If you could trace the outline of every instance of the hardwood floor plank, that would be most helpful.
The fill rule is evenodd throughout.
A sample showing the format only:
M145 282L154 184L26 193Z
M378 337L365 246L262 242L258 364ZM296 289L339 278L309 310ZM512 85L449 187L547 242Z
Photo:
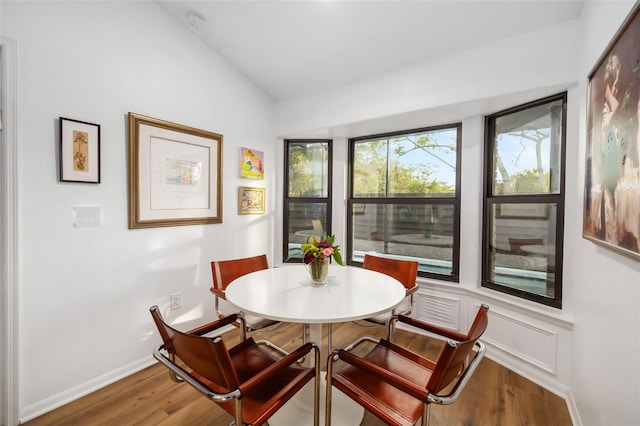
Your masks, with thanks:
M170 380L167 370L159 364L146 369L26 423L27 426L56 425L110 425L159 425L163 426L198 425L227 426L234 420L230 415L186 384L178 384ZM536 425L570 426L571 422L565 401L559 397L485 357L457 402L448 406L432 406L431 425L464 426L501 426ZM435 358L445 342L397 329L394 341L409 349ZM349 323L333 325L333 347L344 347L364 334L379 337L385 336L385 328L365 328ZM255 340L268 339L285 348L291 349L301 345L300 325L283 326L271 333L254 334ZM384 423L369 413L365 413L361 426L384 426ZM223 336L230 346L238 341L238 332L234 330ZM363 345L359 352L364 352L370 348ZM325 327L323 346L327 344Z

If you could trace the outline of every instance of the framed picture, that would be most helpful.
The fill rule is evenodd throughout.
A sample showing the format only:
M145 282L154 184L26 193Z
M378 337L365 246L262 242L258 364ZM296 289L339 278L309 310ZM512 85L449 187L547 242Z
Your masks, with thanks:
M66 118L60 117L59 127L60 133L60 173L59 178L61 182L71 182L100 183L100 125Z
M221 165L223 136L219 134L129 112L129 229L217 223L222 223L222 182Z
M265 214L265 188L239 187L238 204L238 213L242 215L253 214Z
M264 156L262 151L245 148L241 148L241 156L240 175L242 178L259 179L264 179L264 167L263 160Z
M636 5L602 55L589 75L587 114L587 136L584 203L583 237L636 259L640 260L640 141L639 122L640 106L640 16Z

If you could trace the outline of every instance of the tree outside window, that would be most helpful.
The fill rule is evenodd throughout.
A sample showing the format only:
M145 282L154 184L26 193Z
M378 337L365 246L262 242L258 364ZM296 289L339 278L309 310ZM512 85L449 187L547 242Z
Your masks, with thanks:
M459 192L459 164L460 124L456 124L381 135L350 139L350 196L348 202L348 263L360 264L366 252L381 253L389 257L417 260L420 265L418 274L456 281L458 276Z
M561 307L562 257L564 194L564 170L566 94L560 94L486 117L486 139L483 258L482 286L555 307Z

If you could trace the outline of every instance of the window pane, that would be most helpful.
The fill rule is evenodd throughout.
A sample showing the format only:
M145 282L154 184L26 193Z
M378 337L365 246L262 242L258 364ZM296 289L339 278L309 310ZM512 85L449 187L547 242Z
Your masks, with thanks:
M386 171L387 163L387 145L386 140L375 140L373 141L366 141L356 142L354 146L353 187L353 192L355 197L384 197L386 194L386 185L387 175Z
M562 101L554 101L545 104L498 117L495 121L494 149L493 153L494 173L493 194L538 194L559 193L562 133Z
M370 252L382 253L404 259L416 260L420 263L419 271L448 275L452 274L453 247L454 243L453 230L453 205L391 204L361 204L355 203L353 207L353 261L362 262L365 253Z
M288 148L289 180L288 185L289 197L328 197L328 167L329 163L328 158L328 142L297 142L295 143L289 143Z
M449 129L426 131L376 139L359 141L354 144L354 197L407 197L454 196L456 180L456 158L457 128Z
M556 205L544 203L516 204L501 203L494 205L490 211L489 234L490 238L489 251L489 281L508 287L546 297L555 298L555 292L556 214Z
M297 258L302 259L301 245L306 242L310 236L316 236L323 237L326 235L325 228L327 221L327 203L289 203L288 208L288 259Z

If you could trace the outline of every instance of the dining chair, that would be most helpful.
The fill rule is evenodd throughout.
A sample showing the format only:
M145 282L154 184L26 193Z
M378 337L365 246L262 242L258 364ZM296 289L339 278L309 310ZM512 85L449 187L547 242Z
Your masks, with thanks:
M240 277L250 273L269 268L268 262L266 254L249 257L211 262L213 285L209 290L215 295L215 310L219 317L223 317L226 315L221 312L219 307L220 299L226 300L225 290L232 281ZM268 331L272 331L284 324L281 322L259 317L251 314L241 313L240 316L244 317L245 326L244 328L245 332L253 332L260 331L264 328L277 325L277 327L271 327ZM302 342L306 343L307 331L307 327L304 323L302 326ZM239 322L233 325L239 326Z
M479 309L474 321L466 335L402 315L393 318L407 325L448 339L437 358L433 360L393 343L390 338L378 340L367 336L360 338L346 348L335 350L329 355L327 363L326 426L331 424L331 400L333 386L345 394L388 425L397 426L410 426L415 424L421 419L421 426L428 426L431 404L451 404L456 401L484 356L486 347L478 340L483 334L488 324L488 306L483 304ZM351 351L363 342L371 342L375 344L374 348L364 356L354 355ZM347 365L340 370L334 372L334 365L339 359Z
M269 267L266 254L249 257L211 262L213 285L209 290L214 294L215 300L215 308L216 312L220 318L226 315L220 311L220 299L226 300L225 291L228 285L234 280L239 277L249 273L270 268ZM277 321L262 318L248 314L243 314L246 326L246 331L251 332L255 331L277 324L282 324Z
M362 268L371 270L385 274L394 278L401 282L406 289L406 296L402 303L392 311L362 320L377 325L389 325L391 317L394 314L407 316L411 314L413 305L413 295L419 288L416 282L418 267L419 265L417 261L402 260L365 254Z
M182 332L172 327L165 322L157 306L151 306L150 311L162 339L163 343L152 352L157 361L169 369L172 379L177 382L186 382L234 417L236 425L263 425L281 407L310 381L314 379L314 425L319 426L320 377L319 348L314 343L306 343L290 353L282 352L267 340L256 341L251 337L228 349L222 336L208 337L202 336L217 331L238 320L242 322L242 318L235 313L187 332ZM297 361L313 351L314 355L314 365L310 367L301 366ZM274 355L274 351L279 352L279 356ZM176 356L181 362L176 362Z

